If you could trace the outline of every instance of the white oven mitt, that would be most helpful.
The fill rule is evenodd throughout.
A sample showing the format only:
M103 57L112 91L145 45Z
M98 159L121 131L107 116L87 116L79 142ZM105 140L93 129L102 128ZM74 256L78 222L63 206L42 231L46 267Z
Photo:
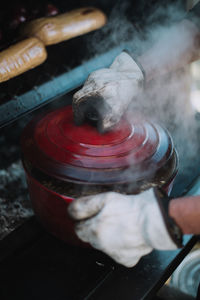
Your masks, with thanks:
M113 192L104 193L93 196L85 197L73 201L69 207L69 213L78 222L76 226L76 232L78 236L82 241L90 243L93 247L102 251L111 257L117 262L127 267L132 267L138 262L141 257L151 252L153 248L163 250L172 250L177 248L177 243L173 240L168 231L166 226L153 190L153 188L138 195L124 195Z
M107 131L115 125L120 119L126 110L130 102L136 97L143 87L144 79L144 75L142 70L139 66L128 53L124 52L117 56L110 67L98 70L91 73L81 90L75 93L73 97L73 102L72 104L74 115L75 124L80 125L87 119L95 121L98 129L101 132Z

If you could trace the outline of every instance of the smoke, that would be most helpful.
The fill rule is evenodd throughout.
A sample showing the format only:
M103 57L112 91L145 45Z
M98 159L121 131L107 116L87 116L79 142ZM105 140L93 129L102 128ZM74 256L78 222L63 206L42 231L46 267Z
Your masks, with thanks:
M141 6L139 10L134 7L134 3L129 4L127 1L121 2L119 0L112 10L109 16L107 25L100 30L94 33L92 40L89 37L88 46L88 51L94 55L102 53L110 49L114 46L118 46L124 42L131 41L129 49L133 51L134 54L141 54L153 45L159 39L169 26L182 19L187 14L182 5L182 1L176 1L175 4L163 3L155 5L150 4L148 9L145 4L141 4L149 1L142 1L136 6Z
M199 155L200 146L199 137L199 129L200 125L190 101L191 79L189 66L183 66L175 71L167 74L161 74L147 84L144 93L137 99L133 99L131 106L129 108L129 117L132 119L139 115L143 119L147 119L158 123L167 128L171 135L179 155L179 173L183 179L189 175L194 176L194 170L200 162ZM108 25L104 27L102 31L95 34L93 40L89 42L89 51L93 54L98 54L103 52L128 41L130 46L129 50L136 56L140 56L153 47L157 43L158 45L156 55L150 58L157 62L162 61L171 56L171 62L175 61L184 47L189 47L191 42L190 38L190 32L188 32L188 45L183 44L182 39L177 37L173 30L174 23L184 19L186 12L180 3L176 4L167 4L159 6L154 6L149 13L142 12L138 17L133 11L131 19L130 17L131 13L129 8L126 3L121 4L117 4L110 15ZM170 35L171 52L166 51L166 45L163 36ZM182 33L180 30L180 38Z
M142 96L131 103L131 109L129 109L129 118L134 119L137 115L137 119L146 119L158 123L167 128L172 137L179 156L179 173L187 177L191 173L192 175L193 170L199 162L199 155L198 155L200 148L199 136L200 128L200 122L196 119L196 115L190 101L190 84L191 80L188 66L180 70L162 78L157 79L156 82L151 82Z

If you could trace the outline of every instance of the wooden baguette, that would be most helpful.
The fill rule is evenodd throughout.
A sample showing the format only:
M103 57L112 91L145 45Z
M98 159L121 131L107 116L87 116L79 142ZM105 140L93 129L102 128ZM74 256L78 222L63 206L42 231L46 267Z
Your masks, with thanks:
M24 40L15 44L11 46L7 49L1 52L0 53L0 83L21 74L28 70L33 68L44 62L47 57L47 53L44 45L41 41L36 38L32 37Z
M22 30L22 35L27 37L34 36L41 40L45 45L49 45L58 43L63 41L68 40L74 37L79 36L102 27L106 22L106 17L104 13L98 9L91 7L86 7L78 9L66 13L51 17L42 18L34 20L26 24Z

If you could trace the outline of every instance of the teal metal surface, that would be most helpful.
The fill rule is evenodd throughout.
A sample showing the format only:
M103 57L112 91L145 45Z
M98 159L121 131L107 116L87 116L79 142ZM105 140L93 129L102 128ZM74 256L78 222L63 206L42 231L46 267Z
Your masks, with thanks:
M50 80L40 85L35 87L29 91L19 96L15 96L7 102L0 105L0 128L15 120L21 116L42 106L46 104L60 96L80 86L87 78L90 73L95 70L109 66L112 62L115 57L124 49L129 49L129 43L123 44L95 57L83 62L80 66L74 68L56 77L51 78Z

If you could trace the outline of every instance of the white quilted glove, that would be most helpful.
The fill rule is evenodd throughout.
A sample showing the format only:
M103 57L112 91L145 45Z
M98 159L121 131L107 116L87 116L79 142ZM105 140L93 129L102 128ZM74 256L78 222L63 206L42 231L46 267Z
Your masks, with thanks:
M130 102L136 97L143 87L144 76L142 71L136 62L132 59L130 55L123 51L119 56L117 56L111 66L108 68L101 69L91 73L81 90L74 94L73 101L74 120L77 125L81 125L86 119L96 121L98 130L102 132L109 130L118 122L126 110Z
M127 267L133 267L139 260L143 256L155 249L171 250L177 248L177 246L170 236L163 220L161 212L154 194L153 188L138 195L124 195L113 192L104 193L93 196L80 198L72 202L69 207L69 212L72 217L78 221L76 228L76 232L78 236L82 241L90 243L93 247L106 253L117 262Z

